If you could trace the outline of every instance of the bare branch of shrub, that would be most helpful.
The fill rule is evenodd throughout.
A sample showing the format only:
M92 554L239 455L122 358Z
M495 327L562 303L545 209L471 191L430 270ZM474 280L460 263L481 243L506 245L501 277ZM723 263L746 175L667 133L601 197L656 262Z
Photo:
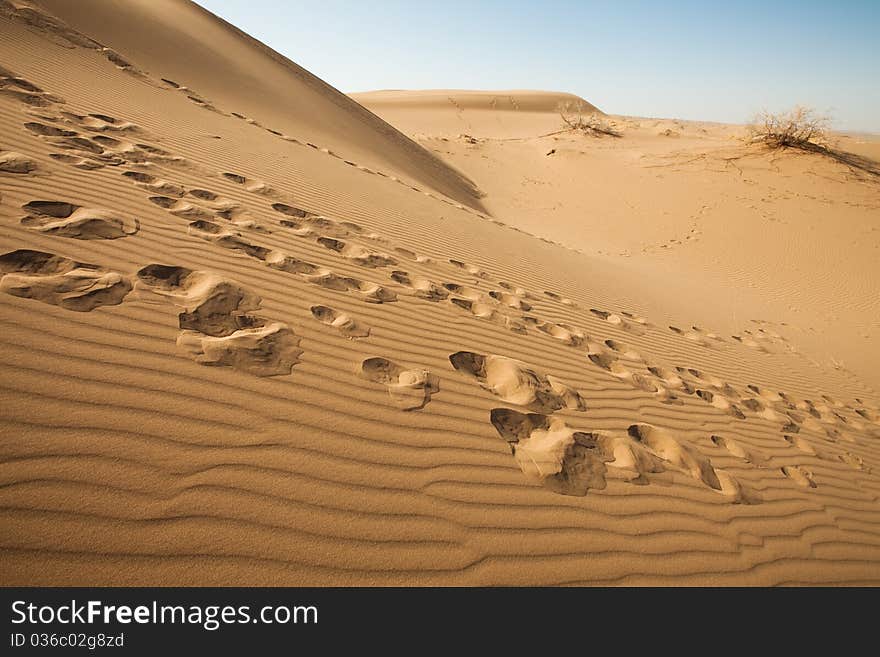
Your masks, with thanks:
M558 111L562 120L569 130L580 132L592 136L604 136L621 137L622 135L607 119L594 110L588 111L589 107L579 101L568 100L561 102L558 106Z
M771 148L794 148L813 151L819 148L825 148L829 145L828 134L830 117L819 115L812 109L800 105L788 111L775 114L764 111L757 115L749 128L749 135L752 142L762 143Z
M860 155L841 150L832 143L829 127L830 117L820 115L810 108L797 106L791 110L777 114L765 112L759 114L748 128L749 137L752 143L762 144L774 150L791 148L822 155L850 168L854 172L866 173L876 178L880 176L880 163Z

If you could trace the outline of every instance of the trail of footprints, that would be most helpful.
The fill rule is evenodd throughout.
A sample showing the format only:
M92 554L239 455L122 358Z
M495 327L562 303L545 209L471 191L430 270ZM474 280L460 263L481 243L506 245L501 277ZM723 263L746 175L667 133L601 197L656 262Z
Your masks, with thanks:
M302 276L309 282L329 289L359 294L368 302L383 303L397 300L396 292L383 285L342 275L257 244L243 237L239 231L272 232L248 217L236 203L203 189L191 189L144 171L128 170L122 174L149 194L149 200L174 215L190 221L188 232L193 236L262 261L268 266ZM41 112L37 116L43 121L27 121L25 128L67 152L51 154L60 161L82 169L102 168L106 166L187 164L185 159L144 141L131 141L125 137L144 137L145 131L134 123L99 113L81 114L60 110L56 113ZM511 311L527 311L532 308L514 291L494 290L485 295L455 283L438 283L400 269L394 269L390 275L402 293L433 301L446 300L469 315L494 323L520 334L527 332L527 323L511 315ZM399 263L394 256L343 239L353 234L368 239L378 239L377 235L366 235L360 227L350 222L338 222L283 202L274 202L271 208L289 217L278 222L280 226L301 237L314 236L317 243L362 267L376 269L395 266ZM61 203L48 214L35 205L25 224L36 230L82 239L115 238L134 234L139 227L127 227L116 217L82 216L94 213L74 206L69 216L59 216ZM224 172L220 175L226 180L244 186L255 194L274 196L272 188L233 172ZM451 258L448 262L461 272L483 279L489 276L479 268ZM536 322L546 333L558 335L567 329ZM63 99L53 98L34 104L40 108L63 104ZM18 158L10 157L10 168L19 168ZM547 295L568 304L572 303L549 291ZM187 89L169 80L165 82L181 91ZM416 255L417 264L430 260ZM397 249L400 254L413 255L405 249Z
M665 404L683 404L682 395L692 396L737 419L747 419L746 412L780 425L783 440L793 449L810 457L834 459L856 469L867 470L862 458L849 452L825 456L799 434L802 429L830 441L848 440L880 422L876 410L851 407L824 397L823 402L801 401L750 384L745 392L697 369L649 364L634 347L616 339L597 340L573 324L546 320L534 313L540 297L503 280L492 287L489 273L454 258L447 261L454 272L475 279L472 285L437 280L400 268L400 259L436 269L443 264L398 246L393 255L365 244L386 242L353 222L338 221L292 204L266 184L235 172L220 172L219 177L271 202L269 208L281 216L273 227L253 218L240 204L209 190L187 187L160 176L162 166L191 168L186 160L148 142L147 132L133 123L100 113L78 114L59 108L65 101L0 68L0 93L24 102L33 118L23 128L60 150L49 155L55 160L84 170L128 166L120 174L144 191L149 201L186 222L189 235L327 289L356 294L369 303L395 302L400 294L431 303L445 303L466 315L524 336L533 330L567 347L585 349L588 362ZM588 405L577 390L523 362L498 355L461 351L450 355L451 367L500 399L529 413L496 407L489 420L508 445L523 472L559 494L578 495L604 488L606 479L618 477L635 484L649 483L651 474L675 469L736 502L753 503L759 498L709 462L696 448L681 442L664 429L643 423L631 425L625 434L606 431L579 432L551 414L561 410L585 412ZM213 273L152 263L139 270L134 278L139 288L180 308L178 349L200 364L231 367L258 376L289 375L300 357L299 339L287 324L258 317L260 297ZM124 274L54 254L23 249L0 256L0 291L81 312L122 303L132 289L132 280ZM137 235L141 222L110 210L83 207L67 201L35 200L23 205L22 227L49 235L77 239L115 239ZM440 389L439 377L423 368L408 368L380 356L363 360L358 371L365 380L385 388L392 403L406 412L423 408ZM242 233L267 234L277 231L309 240L360 268L386 271L392 287L343 275L246 238ZM314 319L349 340L369 338L371 328L330 306L316 305L310 309ZM590 315L625 333L639 337L655 327L637 314L590 308ZM770 352L773 344L795 351L781 335L763 326L731 337L746 347ZM39 169L37 163L20 153L0 150L0 173L25 176ZM712 435L711 444L748 463L765 468L768 460L729 438ZM696 326L683 330L670 325L669 330L699 346L711 349L726 342L721 336ZM805 466L786 465L781 473L802 487L818 486ZM577 310L575 303L552 290L542 296L570 310ZM187 93L192 101L218 111L195 93ZM183 91L190 91L168 79L163 81ZM120 58L116 66L131 67Z

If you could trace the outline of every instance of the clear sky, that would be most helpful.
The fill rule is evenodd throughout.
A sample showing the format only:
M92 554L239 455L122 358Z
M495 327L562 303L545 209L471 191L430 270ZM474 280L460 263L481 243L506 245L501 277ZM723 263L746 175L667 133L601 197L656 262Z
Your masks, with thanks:
M348 92L381 89L541 89L576 93L609 113L746 123L759 109L778 110L804 103L832 116L836 128L880 132L880 0L729 1L552 1L445 0L438 2L387 0L197 0L200 4L281 53L340 90Z

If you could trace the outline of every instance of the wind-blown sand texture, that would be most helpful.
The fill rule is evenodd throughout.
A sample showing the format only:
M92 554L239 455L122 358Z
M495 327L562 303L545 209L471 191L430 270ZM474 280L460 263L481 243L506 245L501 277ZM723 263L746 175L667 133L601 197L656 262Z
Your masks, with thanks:
M609 116L624 136L597 139L562 132L556 105L572 96L545 92L380 92L353 96L378 116L240 32L185 0L0 1L0 552L0 579L5 584L447 585L880 583L880 212L880 186L872 171L804 153L768 153L740 141L741 127ZM841 146L874 157L877 142L852 135Z

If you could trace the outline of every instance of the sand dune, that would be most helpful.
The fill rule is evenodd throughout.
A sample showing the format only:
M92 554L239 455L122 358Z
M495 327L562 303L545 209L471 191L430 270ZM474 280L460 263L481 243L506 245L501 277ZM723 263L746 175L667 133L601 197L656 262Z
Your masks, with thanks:
M433 155L420 148L395 129L319 79L222 20L186 0L136 0L121 2L93 0L71 3L64 0L40 0L39 5L65 24L63 32L55 30L49 38L93 44L120 70L178 92L179 97L214 112L230 113L294 139L306 135L312 143L361 164L392 172L414 183L429 185L460 202L479 208L478 196L473 184ZM46 21L32 20L32 13L19 11L12 16L24 24L38 25Z
M505 139L534 136L541 133L558 131L560 125L558 108L566 103L586 113L602 112L586 100L575 95L566 93L526 90L496 91L442 90L400 91L388 90L349 94L352 98L417 139L421 135L462 135L466 141L476 135Z
M425 93L384 92L357 97L416 140L411 140L306 72L185 1L0 2L0 371L0 575L6 584L455 585L879 583L880 551L880 421L877 268L879 187L870 174L810 156L769 156L728 137L737 127L613 117L625 136L598 140L558 134L557 94L497 92L459 92Z

